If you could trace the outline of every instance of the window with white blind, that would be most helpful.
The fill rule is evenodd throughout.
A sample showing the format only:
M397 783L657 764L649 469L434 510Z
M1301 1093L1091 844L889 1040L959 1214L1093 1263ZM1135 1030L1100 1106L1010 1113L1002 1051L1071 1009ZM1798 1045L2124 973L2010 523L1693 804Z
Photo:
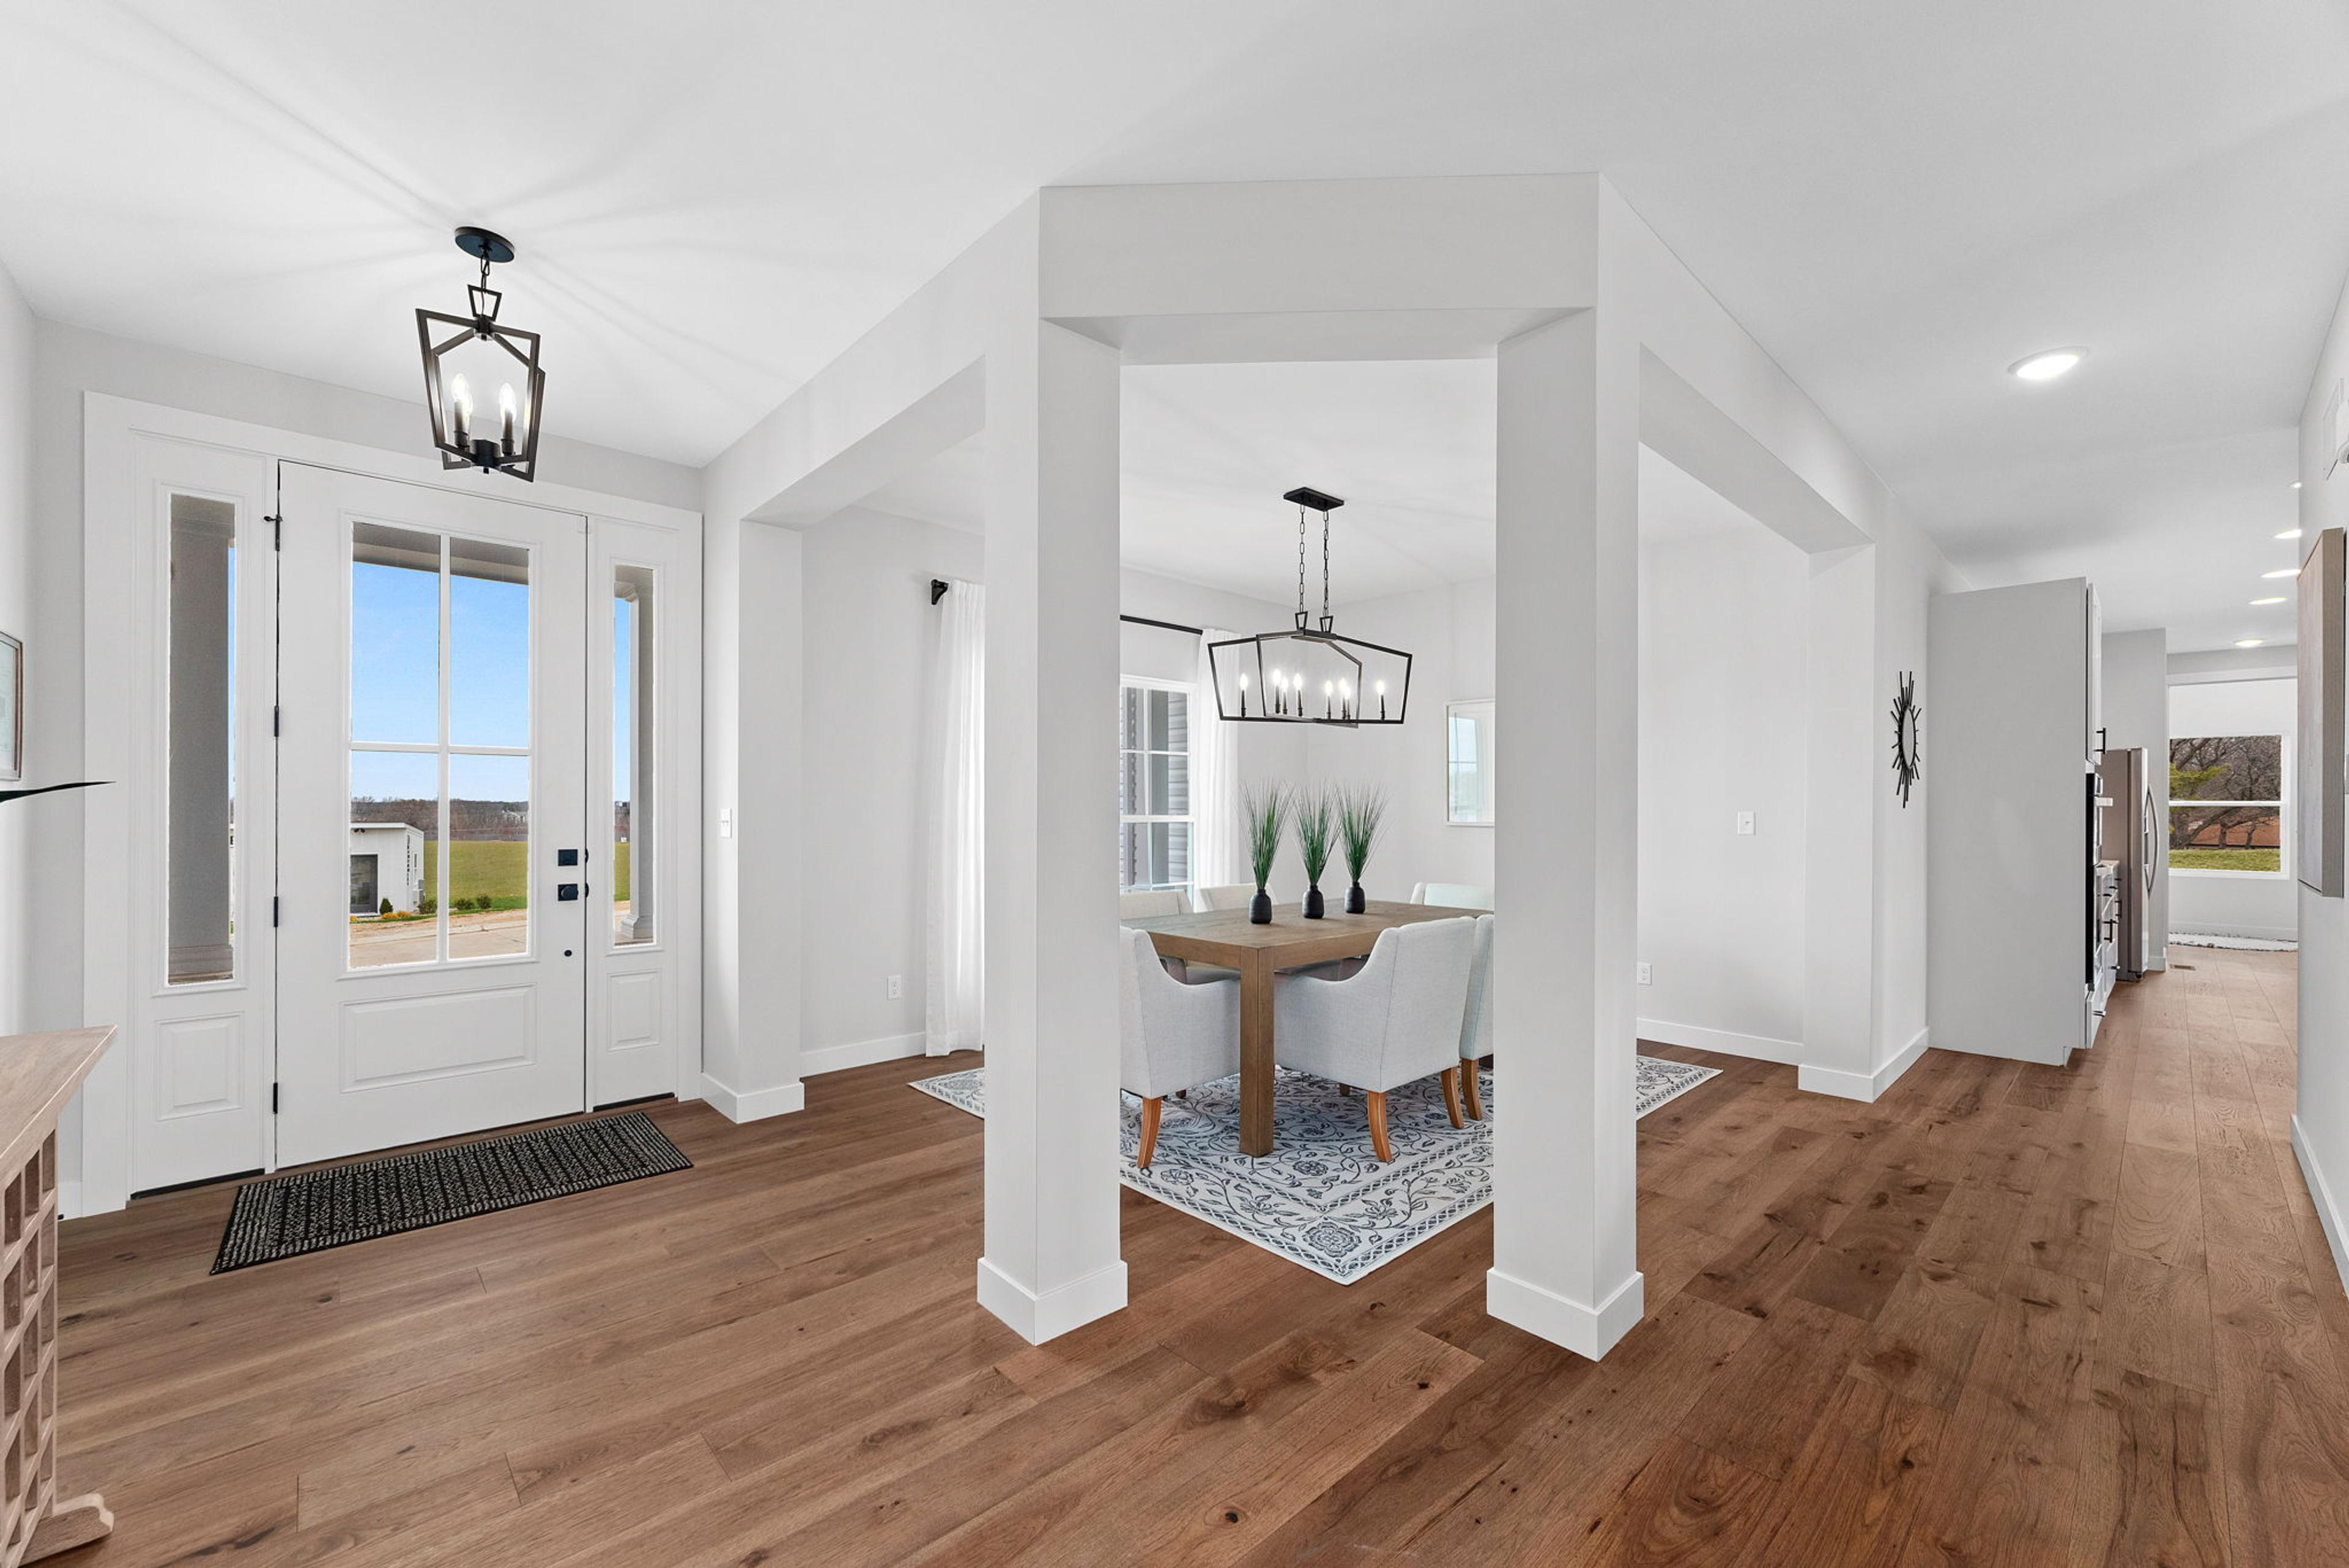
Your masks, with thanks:
M1119 701L1119 884L1121 890L1185 888L1190 884L1194 824L1190 774L1191 691L1187 687L1128 679L1122 682Z

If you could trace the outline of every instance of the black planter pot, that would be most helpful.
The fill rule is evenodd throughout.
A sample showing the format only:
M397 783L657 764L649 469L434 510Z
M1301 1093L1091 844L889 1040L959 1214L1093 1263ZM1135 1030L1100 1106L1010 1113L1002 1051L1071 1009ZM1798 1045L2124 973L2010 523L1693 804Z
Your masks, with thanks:
M1304 898L1302 911L1304 919L1318 919L1325 917L1324 897L1317 883L1309 888Z
M1366 913L1367 905L1366 894L1361 884L1357 881L1350 885L1347 894L1345 910L1346 914L1356 915Z
M1254 896L1250 907L1250 922L1257 924L1270 924L1273 918L1273 902L1267 889L1259 886Z

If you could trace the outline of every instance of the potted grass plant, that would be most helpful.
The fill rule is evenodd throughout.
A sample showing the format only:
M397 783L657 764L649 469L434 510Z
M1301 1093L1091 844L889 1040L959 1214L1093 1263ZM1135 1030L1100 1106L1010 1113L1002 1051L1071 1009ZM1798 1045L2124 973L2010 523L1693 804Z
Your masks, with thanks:
M1319 883L1334 846L1336 808L1330 792L1318 788L1302 793L1294 808L1299 852L1309 884L1303 901L1302 914L1310 920L1325 918L1325 903Z
M1257 887L1250 907L1251 923L1268 924L1272 919L1272 903L1268 891L1269 879L1296 799L1287 784L1276 784L1267 786L1248 785L1243 793L1243 815L1251 865Z
M1350 881L1344 908L1348 914L1366 913L1367 900L1361 878L1380 835L1386 802L1383 791L1376 785L1346 788L1337 799L1337 830Z

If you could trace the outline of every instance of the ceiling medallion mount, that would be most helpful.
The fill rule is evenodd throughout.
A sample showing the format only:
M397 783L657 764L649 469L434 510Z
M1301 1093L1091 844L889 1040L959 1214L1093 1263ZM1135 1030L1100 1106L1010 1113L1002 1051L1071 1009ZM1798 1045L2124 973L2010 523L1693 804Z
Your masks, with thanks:
M419 308L416 314L434 444L446 469L472 467L533 482L545 376L539 361L540 335L500 323L502 293L489 286L491 266L513 261L518 252L510 241L488 229L469 225L455 230L454 244L480 264L479 281L468 286L468 316L457 316ZM498 387L497 427L493 434L476 422L475 385Z
M1309 486L1287 492L1282 498L1299 507L1299 602L1292 628L1209 644L1219 717L1229 722L1322 724L1341 727L1404 722L1413 657L1408 652L1336 634L1330 607L1330 514L1346 502ZM1321 519L1323 592L1318 622L1307 605L1309 519L1316 512Z

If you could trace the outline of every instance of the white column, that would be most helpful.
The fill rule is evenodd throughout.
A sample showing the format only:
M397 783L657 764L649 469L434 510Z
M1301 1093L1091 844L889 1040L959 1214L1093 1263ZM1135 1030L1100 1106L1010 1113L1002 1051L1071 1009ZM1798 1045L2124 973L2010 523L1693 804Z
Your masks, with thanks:
M802 888L801 871L803 649L802 639L802 535L773 524L713 516L705 535L704 599L706 775L705 951L702 1096L736 1122L799 1110L804 1105L799 1069Z
M1631 992L1637 906L1637 346L1588 309L1502 344L1498 366L1497 695L1495 985L1496 1072L1495 1262L1486 1282L1491 1314L1589 1357L1602 1355L1642 1314L1642 1285L1635 1262L1634 1017Z
M1880 794L1890 795L1889 701L1878 703L1875 649L1878 546L1864 545L1812 556L1806 625L1806 940L1804 1025L1797 1081L1804 1090L1866 1101L1875 1098L1878 902L1881 874L1876 824Z
M1115 350L1055 326L1030 321L990 349L987 369L986 915L985 1254L978 1263L978 1301L1033 1343L1051 1338L1125 1305L1127 1275L1119 1253L1116 945L1117 912L1112 852L1116 820L1109 763L1119 660L1119 362Z

